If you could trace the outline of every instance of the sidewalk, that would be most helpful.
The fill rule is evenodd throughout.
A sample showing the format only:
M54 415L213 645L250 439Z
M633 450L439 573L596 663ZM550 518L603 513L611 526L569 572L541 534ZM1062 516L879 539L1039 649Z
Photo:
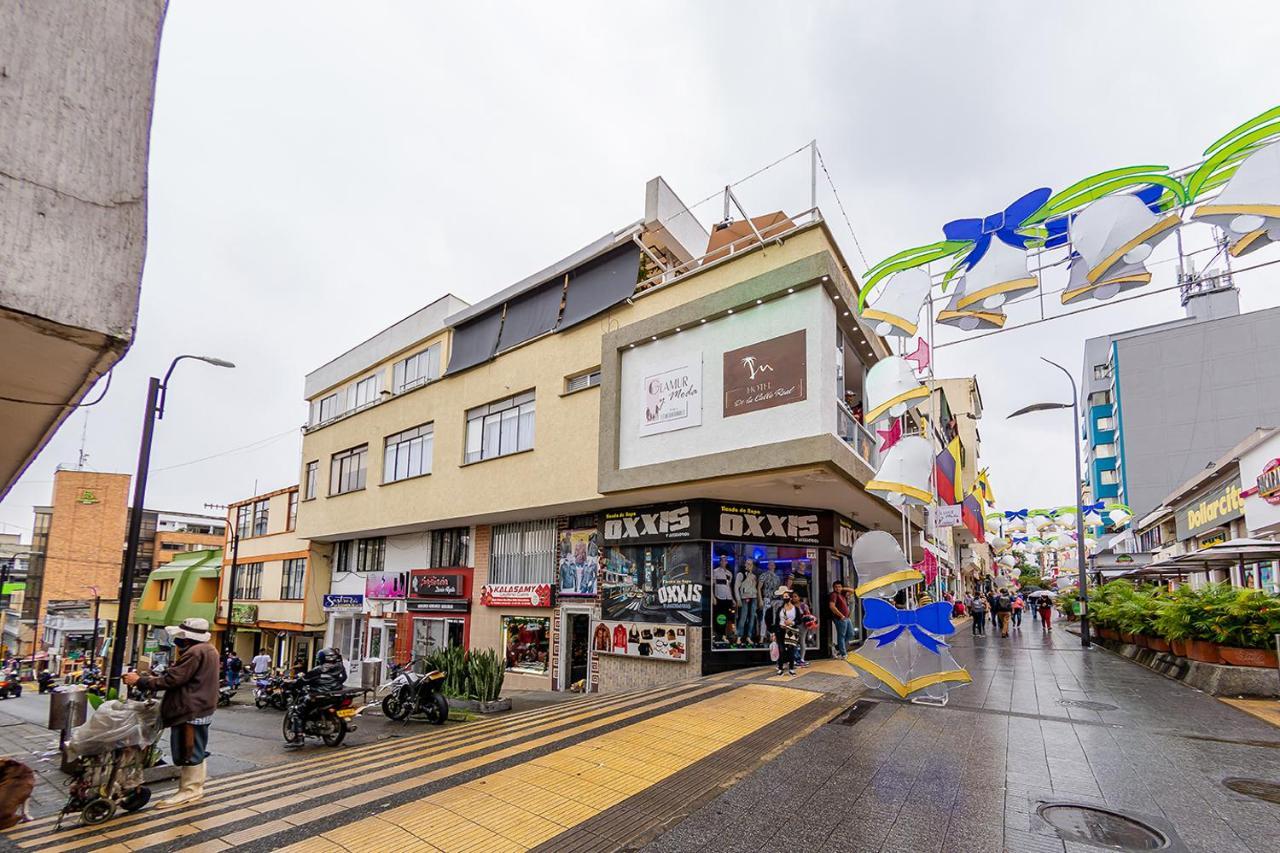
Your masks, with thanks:
M1280 784L1280 729L1096 647L1085 651L1076 637L1057 627L1051 634L1027 620L1008 640L958 631L953 638L954 655L973 675L973 684L954 691L945 709L908 704L879 693L867 694L845 715L820 728L644 849L656 853L766 850L995 852L1098 851L1096 846L1063 842L1035 812L1041 800L1068 800L1138 814L1174 836L1171 848L1211 852L1280 850L1280 806L1236 793L1222 784L1227 778L1242 777Z

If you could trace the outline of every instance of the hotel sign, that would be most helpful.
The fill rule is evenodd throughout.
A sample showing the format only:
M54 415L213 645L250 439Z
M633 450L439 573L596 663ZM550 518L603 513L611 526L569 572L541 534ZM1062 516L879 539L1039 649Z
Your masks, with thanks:
M1181 504L1175 510L1176 535L1179 541L1189 539L1225 525L1232 520L1243 517L1244 508L1239 477L1237 476L1230 481L1216 488L1204 495Z
M806 330L801 330L723 353L723 417L725 418L798 402L806 400Z

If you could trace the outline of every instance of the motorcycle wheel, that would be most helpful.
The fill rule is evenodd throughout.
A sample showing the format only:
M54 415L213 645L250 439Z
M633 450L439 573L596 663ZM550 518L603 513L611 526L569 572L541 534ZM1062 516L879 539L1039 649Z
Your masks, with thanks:
M97 798L87 803L81 812L81 821L87 825L98 825L108 820L114 815L116 807L112 801L101 798Z
M270 699L270 704L278 710L285 710L287 706L287 701L283 694L273 694Z
M382 709L385 716L389 719L397 721L403 721L408 718L412 710L411 705L402 701L397 691L385 696L382 702Z
M266 709L271 703L270 698L262 695L255 695L254 703L256 708L260 710Z
M14 688L12 694L13 697L16 698L20 697L22 693L22 687L19 685Z
M338 747L343 741L347 733L347 724L345 720L331 713L325 715L318 725L319 733L325 745L331 747Z
M138 811L146 805L150 801L152 794L151 789L145 786L140 786L130 792L121 800L120 805L125 811L132 812Z
M446 697L440 693L433 694L431 706L427 711L428 721L437 725L441 725L448 719L449 713L449 706Z
M231 696L220 695L217 701L217 707L229 707L231 703Z
M302 742L305 738L304 734L296 732L294 728L296 715L294 711L290 711L285 713L282 719L282 732L285 743L289 744Z

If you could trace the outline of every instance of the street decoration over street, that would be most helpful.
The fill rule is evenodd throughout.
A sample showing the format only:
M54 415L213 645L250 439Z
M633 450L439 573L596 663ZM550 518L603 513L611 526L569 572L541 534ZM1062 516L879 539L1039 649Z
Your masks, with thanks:
M896 274L872 303L860 313L865 320L875 323L874 330L880 336L912 337L917 331L920 311L929 295L932 285L931 279L925 270L917 268Z
M870 425L886 417L898 417L926 402L929 396L929 389L917 379L911 366L903 357L891 356L878 361L867 372L865 383L866 410L865 419Z
M868 492L876 495L893 505L927 505L935 502L930 479L934 460L929 440L919 435L913 435L902 439L891 447L884 457L874 479L868 482L865 487Z
M885 531L871 531L857 538L852 549L851 557L862 583L853 591L861 599L872 597L891 599L900 591L919 583L923 578L920 572L910 567L904 553L893 535Z

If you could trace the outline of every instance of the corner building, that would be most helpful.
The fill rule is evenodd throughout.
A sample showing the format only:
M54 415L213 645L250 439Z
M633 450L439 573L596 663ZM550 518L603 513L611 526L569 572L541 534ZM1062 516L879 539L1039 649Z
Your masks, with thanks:
M783 220L759 239L753 229L734 241L704 232L659 177L647 187L645 217L473 306L446 295L308 375L310 420L304 432L298 535L333 546L331 594L349 610L330 612L327 639L353 659L407 660L449 645L496 649L507 660L507 687L611 691L678 681L725 669L767 663L772 592L783 583L807 596L821 623L809 656L827 656L831 643L826 596L834 579L857 583L849 552L860 531L902 529L899 511L864 491L878 463L875 437L859 421L865 372L889 350L849 309L857 288L819 211Z

